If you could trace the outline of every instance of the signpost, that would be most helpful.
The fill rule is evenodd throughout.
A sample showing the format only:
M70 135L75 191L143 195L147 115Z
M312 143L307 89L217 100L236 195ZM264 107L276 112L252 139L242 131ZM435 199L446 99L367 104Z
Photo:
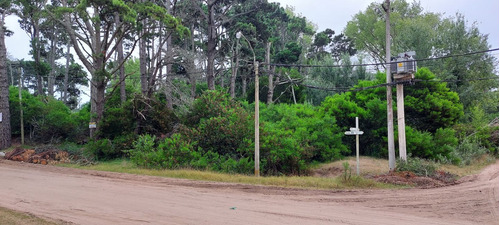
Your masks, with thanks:
M356 127L352 128L350 128L350 130L345 132L346 135L356 135L356 170L358 177L360 173L359 166L359 135L361 135L365 132L359 130L359 126L358 117L356 117Z

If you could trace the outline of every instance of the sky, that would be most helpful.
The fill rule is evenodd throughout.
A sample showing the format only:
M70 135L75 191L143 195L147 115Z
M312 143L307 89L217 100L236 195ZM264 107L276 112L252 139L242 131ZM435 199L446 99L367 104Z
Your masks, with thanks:
M341 32L354 15L366 9L371 2L383 2L383 0L290 0L270 0L270 2L278 2L283 6L288 5L294 7L295 11L305 17L310 21L318 26L318 31L322 31L328 28L334 30L337 34ZM421 5L426 12L442 13L446 17L454 16L458 12L463 14L470 25L475 21L481 33L489 35L489 43L492 48L499 48L499 0L420 0Z
M338 35L357 12L364 11L371 2L383 2L383 0L285 0L268 0L271 2L278 2L283 6L288 5L294 7L295 11L305 17L310 21L318 26L318 31L322 31L328 28L333 29ZM419 0L425 11L438 13L442 13L446 16L453 16L458 12L464 15L468 21L470 26L475 20L481 33L489 35L489 43L492 48L499 48L499 0ZM7 51L13 58L30 60L31 56L28 55L29 51L29 39L26 33L19 28L16 16L8 16L6 20L6 27L14 32L14 36L6 38Z

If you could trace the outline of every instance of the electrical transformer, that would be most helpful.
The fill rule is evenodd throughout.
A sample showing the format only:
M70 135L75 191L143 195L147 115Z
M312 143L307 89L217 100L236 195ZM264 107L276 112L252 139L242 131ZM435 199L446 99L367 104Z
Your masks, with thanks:
M414 73L415 73L417 69L417 65L414 56L415 58L415 52L413 51L409 51L411 52L400 53L395 59L391 60L391 74L393 74L395 80L401 79L414 78ZM407 77L410 76L412 77Z

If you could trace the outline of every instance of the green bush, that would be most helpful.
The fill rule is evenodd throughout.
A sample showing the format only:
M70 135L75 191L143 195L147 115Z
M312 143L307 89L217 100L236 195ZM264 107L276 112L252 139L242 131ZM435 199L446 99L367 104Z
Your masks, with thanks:
M408 155L406 163L404 160L398 159L396 162L396 171L407 171L412 172L417 175L420 176L425 176L429 177L434 175L436 171L437 167L437 166L434 162L416 157L412 157L411 155Z
M155 136L145 135L140 136L134 143L134 149L127 151L129 154L132 161L138 165L145 168L162 169L168 168L169 169L183 168L190 167L192 162L198 162L201 156L199 152L193 150L193 144L182 139L179 134L174 134L173 136L157 143Z
M245 151L248 146L244 140L251 138L252 131L251 130L252 120L250 114L243 108L241 104L230 99L228 95L217 91L207 91L194 102L190 113L186 116L185 120L188 126L183 128L184 138L191 140L196 143L196 149L200 148L203 154L207 152L214 152L221 156L226 156L237 159L243 157L248 157Z
M459 160L454 162L454 164L461 165L470 165L473 161L477 159L483 155L489 152L489 150L483 146L482 147L480 140L475 136L474 135L464 138L455 150L454 154Z
M50 97L42 96L34 96L23 89L22 94L23 120L24 124L24 131L26 138L33 142L44 143L58 143L64 141L75 141L78 137L82 135L82 130L78 128L81 126L80 121L74 119L74 116L70 109L62 102ZM17 87L9 87L9 100L11 117L12 131L12 135L18 135L21 133L20 128L20 116L19 93Z
M93 140L87 143L84 148L84 155L93 159L98 160L108 160L113 159L117 157L122 154L122 152L114 147L111 140L107 139L101 139L99 140Z

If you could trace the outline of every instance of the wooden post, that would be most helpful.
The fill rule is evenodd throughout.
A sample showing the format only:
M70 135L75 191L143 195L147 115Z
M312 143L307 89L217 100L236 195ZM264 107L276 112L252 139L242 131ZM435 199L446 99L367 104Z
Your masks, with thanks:
M260 161L259 163L260 157L259 155L260 153L259 125L259 76L258 72L259 64L254 58L255 81L255 157L254 162L255 160L255 176L260 176Z
M406 161L406 143L405 126L405 122L404 103L404 99L403 84L397 84L397 107L398 129L398 136L399 150L399 154L400 158Z
M392 92L392 86L388 85L386 88L387 110L387 123L388 125L387 130L389 162L389 168L391 171L395 169L395 159L394 138L393 115ZM390 63L391 59L390 48L391 43L390 38L390 0L386 0L386 4L384 7L386 14L385 18L386 20L386 63L387 61L386 68L386 82L391 83L392 81L390 69Z
M359 134L360 133L356 134L356 168L357 174L359 177L360 172L359 163L360 165L359 158ZM359 125L358 118L357 116L355 121L356 123L356 130L359 131Z
M19 98L20 116L20 122L21 140L21 145L24 145L24 129L23 114L22 97L22 91L23 85L22 80L23 70L21 66L20 67L19 84Z
M346 135L356 135L356 168L357 174L359 177L360 172L359 165L360 164L359 159L359 135L361 135L365 132L359 130L359 126L358 117L356 117L356 127L352 128L351 126L350 130L345 132Z

